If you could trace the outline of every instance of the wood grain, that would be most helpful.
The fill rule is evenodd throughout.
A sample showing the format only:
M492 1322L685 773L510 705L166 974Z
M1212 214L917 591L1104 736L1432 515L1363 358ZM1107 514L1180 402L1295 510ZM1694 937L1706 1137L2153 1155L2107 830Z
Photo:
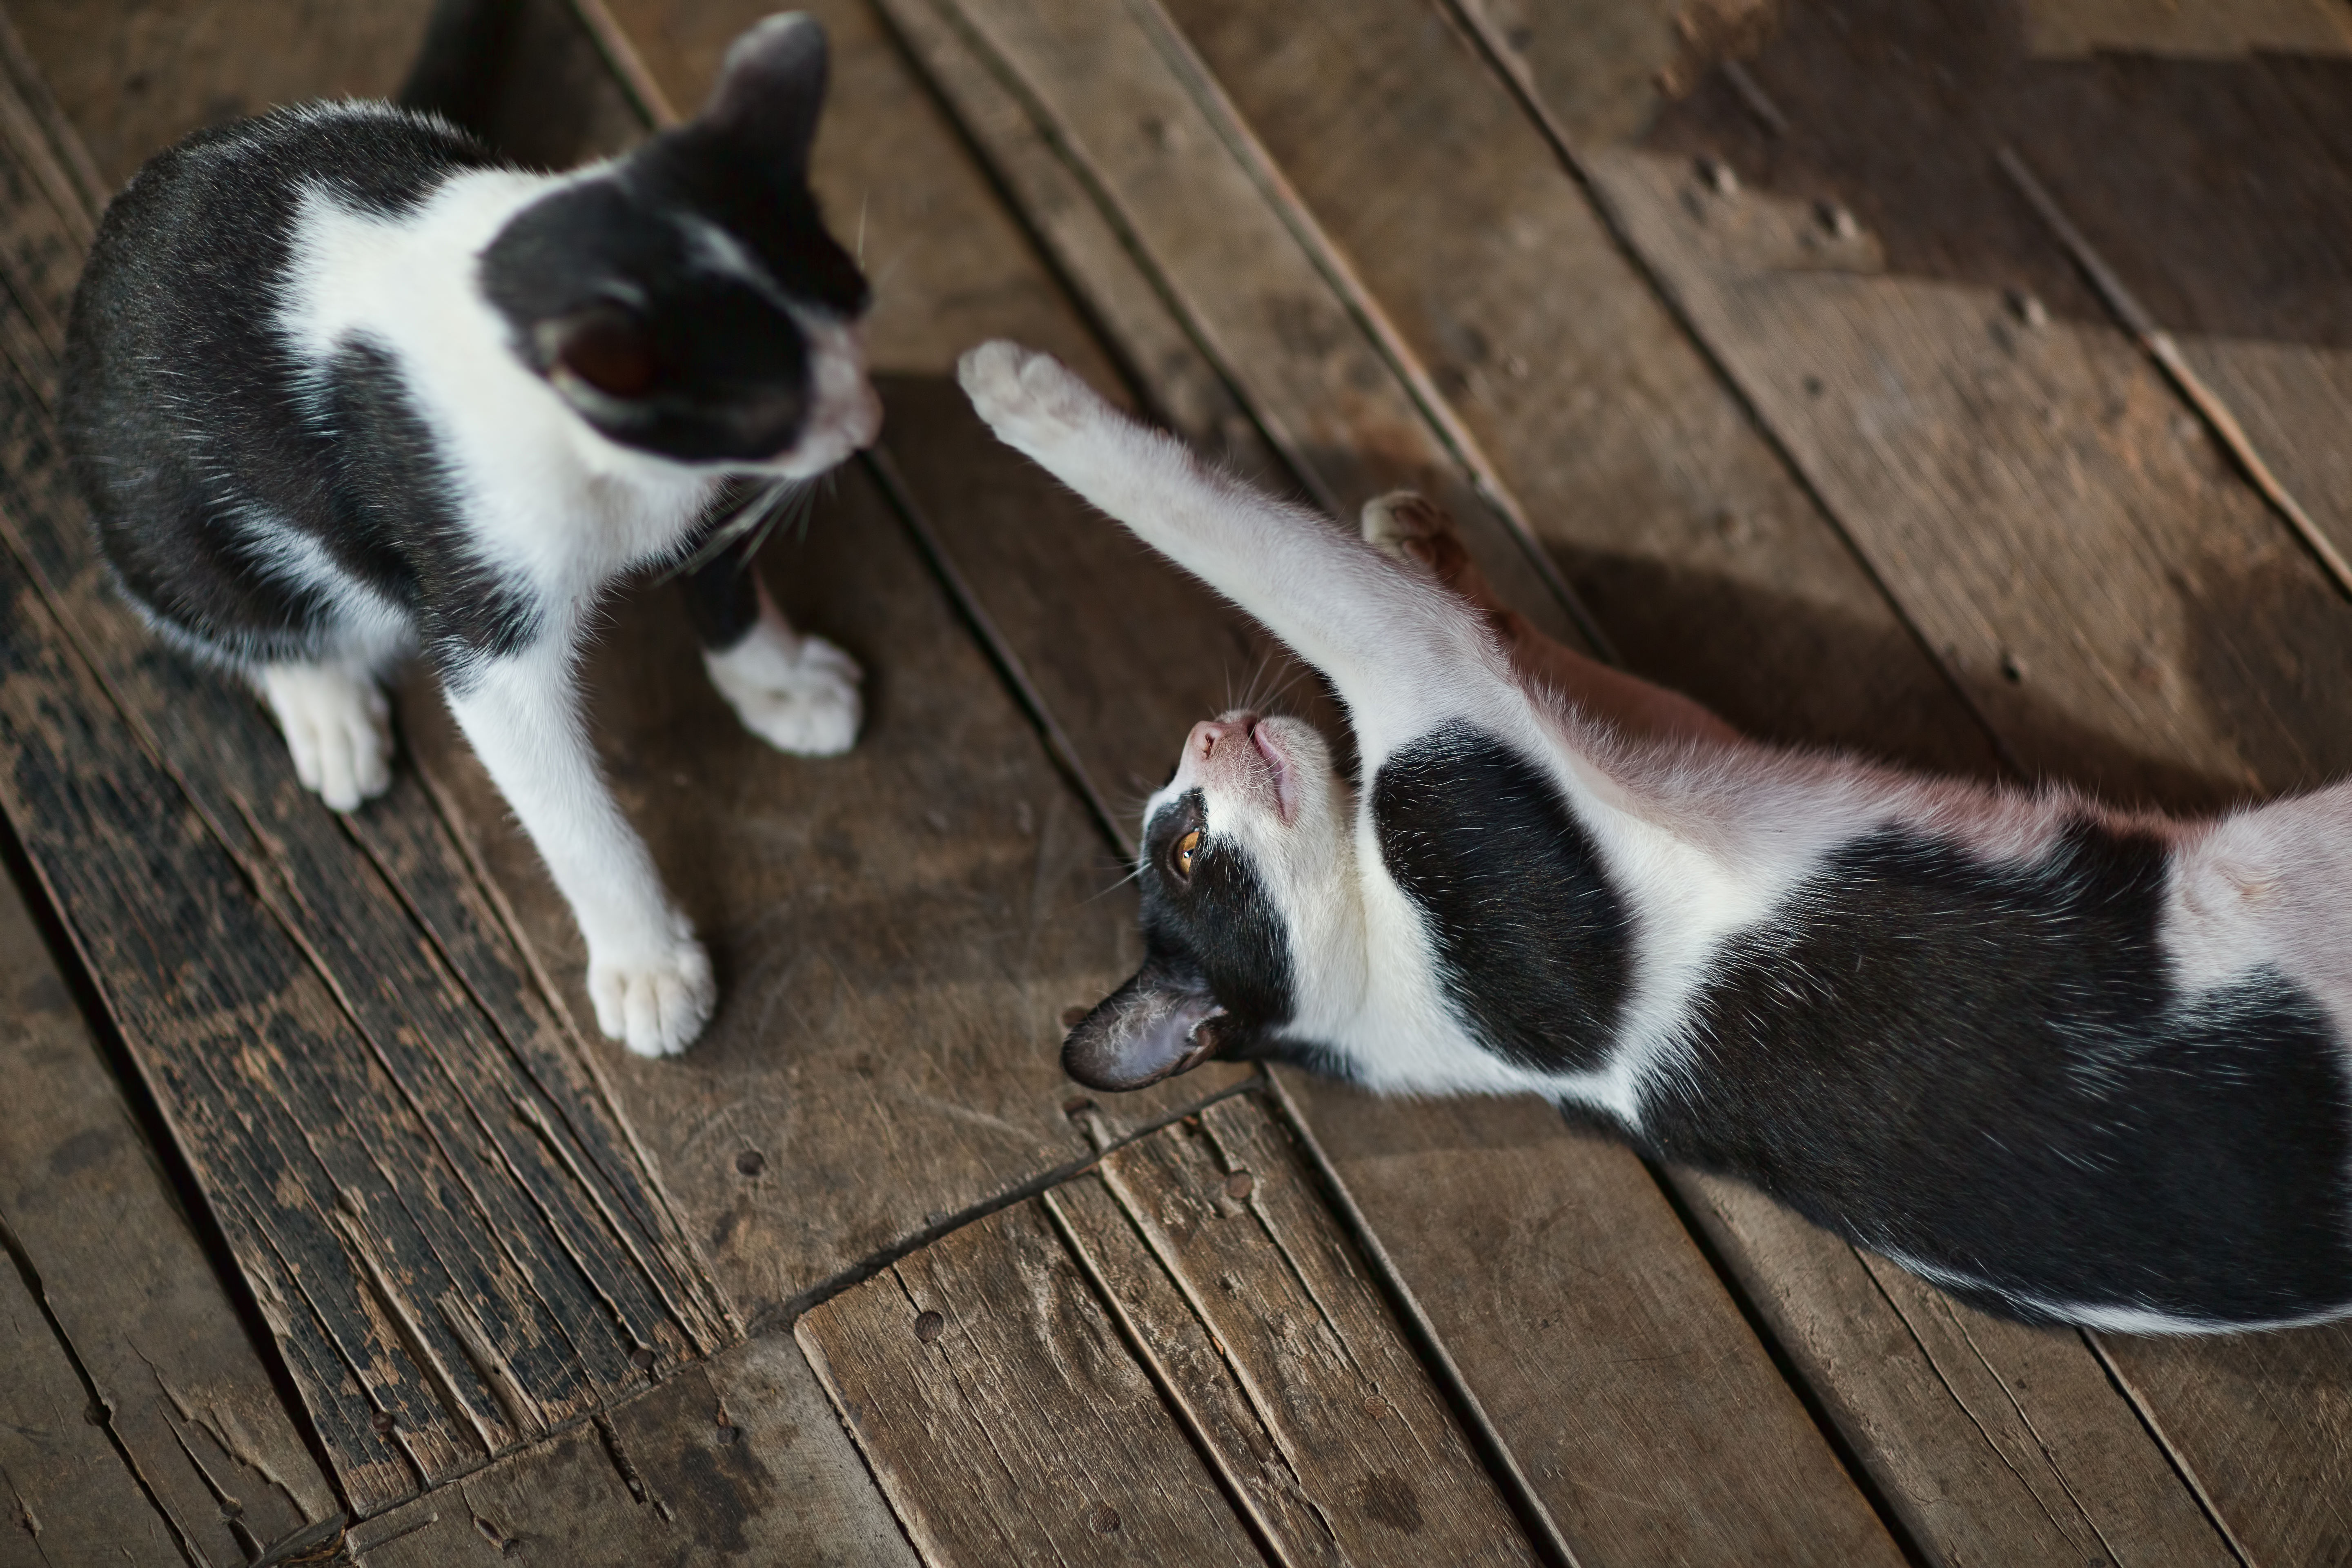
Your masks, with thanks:
M608 1413L353 1529L349 1542L353 1561L369 1568L432 1568L476 1563L549 1563L566 1568L637 1568L637 1564L751 1563L786 1568L913 1568L915 1558L800 1352L789 1338L753 1338Z
M1173 28L1150 8L1013 4L937 5L929 20L914 8L932 0L889 0L884 8L915 36L951 26L1001 83L1026 103L1177 310L1192 340L1229 384L1249 385L1255 420L1310 495L1332 515L1351 521L1364 501L1392 488L1417 487L1443 500L1462 521L1472 552L1503 590L1551 634L1581 639L1590 618L1513 531L1518 504L1497 485L1466 431L1450 425L1420 365L1346 277L1347 262L1302 208L1265 199L1278 174Z
M1632 1152L1612 1141L1566 1129L1555 1109L1538 1100L1399 1103L1285 1070L1278 1075L1420 1303L1580 1559L1603 1563L1894 1563L1901 1556L1771 1363L1757 1352L1751 1331Z
M1467 37L1419 0L1171 0L1167 6L1305 205L1313 211L1485 452L1630 669L1699 700L1760 739L1855 748L1946 771L1988 775L1999 768L1988 739L1848 546L1626 258L1542 135L1519 110Z
M1343 1232L1286 1129L1256 1096L1238 1096L1212 1105L1195 1118L1113 1151L1099 1173L1125 1224L1114 1226L1101 1205L1070 1205L1071 1230L1124 1307L1149 1320L1173 1307L1139 1278L1155 1264L1180 1294L1265 1436L1234 1458L1278 1463L1330 1533L1341 1560L1363 1563L1530 1563L1537 1555L1380 1291L1373 1271ZM1183 1343L1181 1330L1151 1336L1153 1343Z
M15 889L0 884L0 1081L8 1084L10 1113L0 1121L0 1230L57 1342L43 1352L28 1342L16 1354L63 1360L87 1384L105 1415L95 1439L121 1449L91 1473L115 1472L199 1563L240 1564L306 1524L341 1511L331 1486L312 1458L167 1181ZM23 1424L38 1406L0 1396L8 1422ZM72 1512L52 1499L37 1511L52 1521ZM32 1479L8 1467L22 1489Z
M1035 1199L956 1231L804 1315L794 1331L928 1568L1011 1562L1261 1563L1261 1554Z

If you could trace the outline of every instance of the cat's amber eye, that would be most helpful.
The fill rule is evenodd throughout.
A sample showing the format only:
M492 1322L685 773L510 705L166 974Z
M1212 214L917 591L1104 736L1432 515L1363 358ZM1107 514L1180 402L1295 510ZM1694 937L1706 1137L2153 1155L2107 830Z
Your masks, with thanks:
M1192 872L1194 858L1202 836L1199 829L1187 831L1175 844L1171 858L1175 869L1181 877L1189 878Z

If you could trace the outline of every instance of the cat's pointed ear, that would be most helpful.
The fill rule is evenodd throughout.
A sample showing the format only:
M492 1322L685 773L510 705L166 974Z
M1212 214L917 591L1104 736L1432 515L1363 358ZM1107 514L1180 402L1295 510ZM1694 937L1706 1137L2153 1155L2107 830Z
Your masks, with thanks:
M1204 987L1155 961L1147 961L1141 970L1096 1007L1068 1034L1062 1060L1069 1076L1090 1088L1107 1090L1132 1090L1187 1070L1214 1053L1219 1043L1218 1023L1226 1013Z
M803 176L828 84L829 53L825 34L818 22L803 13L772 15L737 38L725 55L715 88L698 120L721 133L746 142L797 176Z

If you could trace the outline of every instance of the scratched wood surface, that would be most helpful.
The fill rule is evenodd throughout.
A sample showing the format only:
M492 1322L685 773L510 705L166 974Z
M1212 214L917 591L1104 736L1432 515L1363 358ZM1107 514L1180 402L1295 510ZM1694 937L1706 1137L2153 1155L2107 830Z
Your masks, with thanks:
M205 1254L205 1247L147 1146L148 1132L109 1073L72 994L14 887L0 881L0 1083L6 1083L10 1114L0 1120L0 1240L13 1267L0 1273L8 1299L0 1399L0 1467L13 1510L0 1537L0 1561L89 1562L117 1549L135 1561L236 1564L341 1509Z
M1535 1562L1521 1527L1321 1195L1276 1114L1252 1094L1110 1151L1096 1172L945 1238L803 1318L798 1333L928 1562L1259 1561L1413 1564Z

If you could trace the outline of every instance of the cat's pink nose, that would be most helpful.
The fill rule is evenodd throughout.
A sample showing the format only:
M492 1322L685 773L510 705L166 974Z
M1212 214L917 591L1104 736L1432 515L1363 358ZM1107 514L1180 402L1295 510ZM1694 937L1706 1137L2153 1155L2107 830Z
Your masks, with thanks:
M1205 763L1213 757L1218 746L1231 740L1245 741L1257 716L1245 712L1236 712L1217 720L1201 721L1194 726L1188 738L1187 754L1195 763Z

